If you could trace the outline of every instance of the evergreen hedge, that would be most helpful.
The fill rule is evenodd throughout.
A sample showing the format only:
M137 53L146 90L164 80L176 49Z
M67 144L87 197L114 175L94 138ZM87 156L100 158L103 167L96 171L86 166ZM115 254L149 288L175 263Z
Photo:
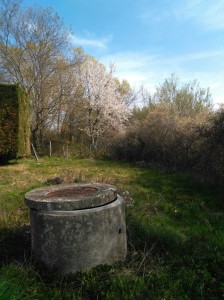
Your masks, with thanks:
M0 84L0 163L4 163L11 159L29 156L30 152L30 120L29 116L30 112L28 96L21 90L18 84Z

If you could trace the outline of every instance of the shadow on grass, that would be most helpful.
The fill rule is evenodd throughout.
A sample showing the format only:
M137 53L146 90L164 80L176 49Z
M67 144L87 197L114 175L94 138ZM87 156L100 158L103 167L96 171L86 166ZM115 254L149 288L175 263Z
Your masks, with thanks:
M0 267L6 264L17 261L22 263L28 259L29 260L31 256L31 243L30 226L28 225L24 225L22 226L18 226L11 228L1 228L0 231Z

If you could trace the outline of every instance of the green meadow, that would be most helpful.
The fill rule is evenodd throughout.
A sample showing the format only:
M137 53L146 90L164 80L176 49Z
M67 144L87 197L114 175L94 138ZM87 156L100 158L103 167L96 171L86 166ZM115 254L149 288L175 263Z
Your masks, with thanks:
M45 157L38 163L33 159L19 160L6 166L0 166L0 300L45 299L107 299L112 300L161 299L198 299L224 299L224 201L223 192L212 186L203 184L182 173L176 173L104 159L49 158ZM126 199L126 218L128 242L128 252L126 261L109 266L99 266L88 271L64 276L38 268L32 263L31 242L29 220L29 209L24 204L24 194L31 189L54 183L49 178L60 177L66 182L102 182L116 185L121 195Z

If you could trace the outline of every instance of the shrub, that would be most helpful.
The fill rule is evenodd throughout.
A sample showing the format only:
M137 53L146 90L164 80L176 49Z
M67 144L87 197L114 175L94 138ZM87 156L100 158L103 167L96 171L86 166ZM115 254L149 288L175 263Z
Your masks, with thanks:
M171 112L167 105L162 104L150 109L145 119L129 128L126 134L116 139L111 147L111 153L112 157L123 160L148 163L162 166L169 169L185 171L197 176L203 180L213 183L224 184L224 114L224 108L212 113L204 112L199 113L193 116L180 116Z

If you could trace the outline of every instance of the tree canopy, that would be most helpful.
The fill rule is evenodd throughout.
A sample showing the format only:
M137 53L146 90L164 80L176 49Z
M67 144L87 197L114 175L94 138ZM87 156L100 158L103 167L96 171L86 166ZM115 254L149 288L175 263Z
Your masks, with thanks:
M212 108L212 103L211 94L209 88L201 88L197 80L194 80L188 83L181 84L179 78L173 73L169 78L165 79L163 83L156 88L156 91L153 97L153 104L157 105L160 104L168 106L171 112L175 113L181 116L193 116L203 111L208 110Z
M31 130L33 143L37 146L42 144L50 136L54 136L58 139L62 138L69 142L79 141L80 136L88 144L91 151L99 148L99 144L105 145L105 136L109 139L117 134L123 133L129 123L134 124L138 122L142 124L151 117L157 113L167 114L165 120L170 121L170 115L181 117L194 117L201 113L209 111L212 107L211 95L209 89L201 88L197 80L182 84L177 76L173 74L160 85L156 87L156 92L152 95L147 91L140 88L138 93L134 92L126 80L120 80L115 77L115 67L112 63L108 68L92 56L85 54L82 48L74 48L71 42L71 31L63 22L59 15L50 8L32 7L23 7L20 0L0 0L0 81L10 83L18 83L23 90L30 99L31 107ZM147 104L142 108L132 106L136 98L140 98Z
M42 144L45 134L55 128L59 135L62 129L72 131L83 130L90 138L90 144L95 147L99 136L112 128L120 130L129 113L128 105L131 100L131 90L129 85L125 80L121 83L113 77L114 68L110 67L108 73L105 67L93 58L85 54L81 48L72 49L70 38L71 33L60 17L51 8L31 7L22 8L20 0L0 0L0 78L4 81L12 83L18 83L31 100L32 116L31 130L34 144ZM84 111L88 110L88 114Z

